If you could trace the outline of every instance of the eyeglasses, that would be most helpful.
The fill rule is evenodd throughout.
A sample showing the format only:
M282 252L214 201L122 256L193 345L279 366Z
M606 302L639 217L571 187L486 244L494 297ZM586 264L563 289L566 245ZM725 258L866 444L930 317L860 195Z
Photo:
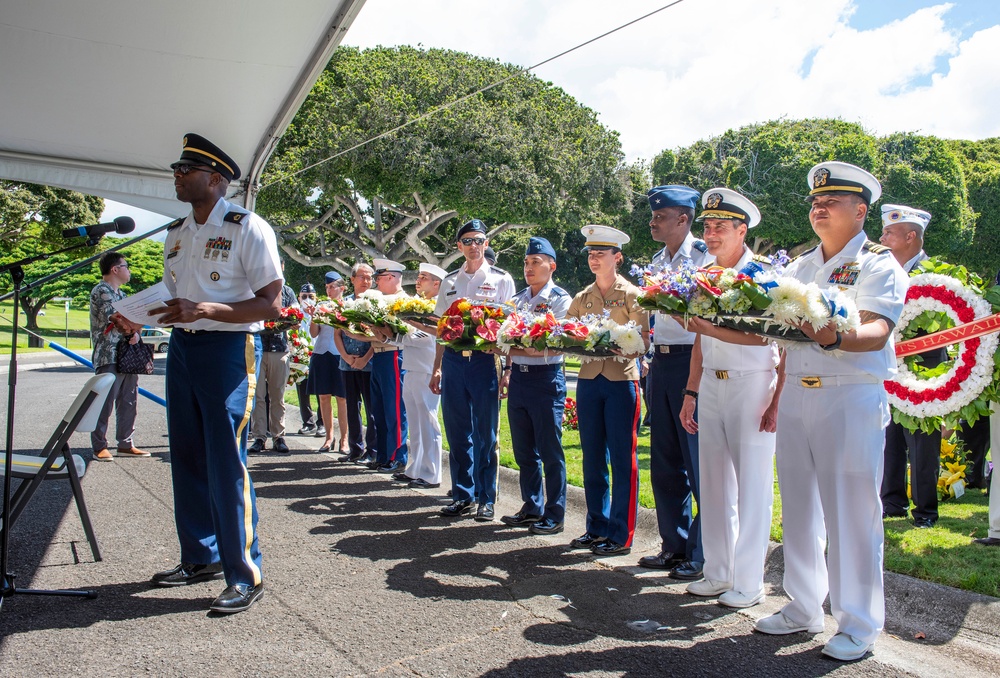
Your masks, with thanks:
M129 268L129 264L127 262L123 262L119 264L114 266L113 268L124 268L128 269Z
M173 172L182 176L186 176L193 171L200 171L212 173L216 171L212 169L204 166L184 163L173 163L170 167Z
M478 246L482 246L488 241L484 238L463 238L458 241L463 245L468 246L474 245Z

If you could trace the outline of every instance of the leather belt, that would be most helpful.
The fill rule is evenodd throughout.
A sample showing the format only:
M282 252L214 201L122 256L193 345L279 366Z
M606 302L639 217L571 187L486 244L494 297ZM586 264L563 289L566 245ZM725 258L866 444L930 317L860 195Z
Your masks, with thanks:
M373 353L393 352L401 350L397 347L373 347Z
M562 364L547 364L537 365L519 364L515 363L512 367L514 372L526 373L539 372L554 372L562 369Z
M689 353L693 350L693 345L689 344L672 345L656 344L655 347L655 352L658 354Z
M842 385L857 384L878 384L882 381L871 375L846 375L824 376L807 376L789 375L791 383L796 384L804 388L808 388L812 389Z

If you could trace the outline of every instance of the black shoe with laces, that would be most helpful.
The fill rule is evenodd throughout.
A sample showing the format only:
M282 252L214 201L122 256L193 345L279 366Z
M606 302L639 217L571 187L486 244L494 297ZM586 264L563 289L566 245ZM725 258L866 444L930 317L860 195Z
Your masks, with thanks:
M542 518L540 515L530 514L522 510L512 515L500 517L500 521L506 525L516 527L526 527L538 522Z
M253 443L247 450L248 454L259 454L263 453L265 445L264 439L257 438Z
M264 586L262 582L256 586L245 584L237 584L229 587L212 602L210 609L215 612L225 614L231 614L245 611L261 598L264 592Z
M573 539L570 543L570 548L575 549L591 549L596 544L606 541L607 538L588 532L580 537Z

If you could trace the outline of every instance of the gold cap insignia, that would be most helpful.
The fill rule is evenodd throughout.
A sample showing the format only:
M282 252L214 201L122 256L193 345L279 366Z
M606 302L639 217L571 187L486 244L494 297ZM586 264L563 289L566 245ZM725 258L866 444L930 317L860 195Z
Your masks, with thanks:
M889 220L892 221L896 221L900 219L902 215L899 211L892 211L888 216Z
M813 182L814 188L818 188L826 185L829 178L830 174L829 170L825 168L820 168L814 173Z
M715 209L721 204L723 199L721 194L717 193L713 193L708 196L706 203L706 207L710 209Z

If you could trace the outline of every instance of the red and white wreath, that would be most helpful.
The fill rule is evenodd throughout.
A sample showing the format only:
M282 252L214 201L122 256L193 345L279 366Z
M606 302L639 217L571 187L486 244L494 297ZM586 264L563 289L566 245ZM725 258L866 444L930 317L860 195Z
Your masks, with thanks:
M898 374L894 380L885 382L889 403L903 413L919 418L945 416L957 412L977 398L992 381L994 366L993 356L998 346L998 335L994 333L961 342L958 354L949 370L941 375L928 379L918 378L909 368L903 358L898 358ZM895 343L901 342L903 332L911 322L924 312L942 312L948 315L956 326L992 315L992 306L974 290L953 277L932 273L923 273L911 277L903 311L894 331Z

